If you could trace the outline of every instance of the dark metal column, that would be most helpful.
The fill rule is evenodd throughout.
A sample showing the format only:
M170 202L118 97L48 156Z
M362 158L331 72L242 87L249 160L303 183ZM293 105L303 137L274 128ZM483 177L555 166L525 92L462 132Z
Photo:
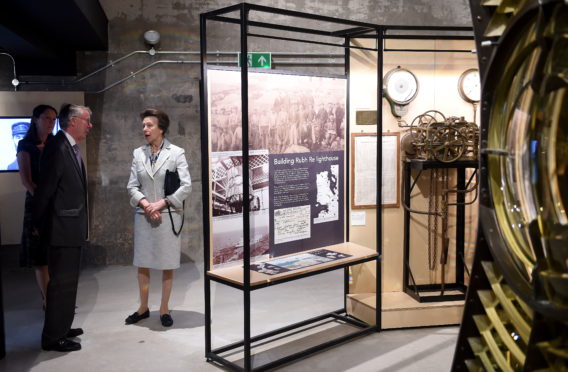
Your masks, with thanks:
M249 157L249 138L248 115L248 66L247 61L248 50L247 46L248 18L249 8L246 3L241 3L240 16L241 21L240 30L241 52L241 96L242 136L242 160L243 182L243 276L244 288L243 292L244 314L244 371L252 371L251 348L251 308L250 261L250 197L249 188L250 180Z
M344 72L347 77L347 88L346 107L345 111L346 117L346 123L344 136L346 149L344 158L345 166L345 170L344 174L347 175L346 180L349 180L350 172L350 140L351 136L350 127L350 55L350 50L347 46L344 50ZM351 203L349 202L350 188L349 182L344 182L345 188L345 193L346 197L344 202L345 206L345 219L346 241L350 242L350 229ZM344 270L344 296L343 301L344 305L343 307L345 311L347 308L347 296L349 293L349 275L351 268L347 266ZM351 38L348 37L343 41L346 46L350 45Z
M379 27L376 29L377 37L377 43L376 47L377 51L377 100L376 104L377 110L377 162L376 166L377 174L376 213L376 247L378 254L378 258L376 262L376 327L379 332L382 328L381 316L382 306L382 272L381 268L382 256L382 137L383 125L382 121L383 81L383 57L384 27Z
M201 146L201 157L202 180L209 180L209 137L208 128L206 83L207 81L207 54L206 31L206 19L204 15L200 15L200 31L201 71L200 94ZM209 359L208 355L211 351L211 294L210 289L211 283L207 272L210 268L210 238L209 209L210 204L208 188L203 188L202 195L203 217L202 216L204 239L204 283L205 305L204 324L205 322L205 348L206 358Z
M407 289L409 282L409 267L410 233L410 213L405 207L404 212L404 236L403 259L403 288L404 292L409 293ZM403 205L410 207L411 191L411 167L410 162L404 161L403 178L403 188L404 192L403 197Z
M2 267L3 263L2 255L0 251L0 359L4 359L6 353L5 334L4 315L3 292ZM1 246L1 229L0 231L0 248Z
M464 286L464 247L465 225L465 193L459 191L456 195L456 201L458 205L456 207L456 271L456 284ZM466 188L465 174L466 168L456 168L457 176L457 190L465 190Z

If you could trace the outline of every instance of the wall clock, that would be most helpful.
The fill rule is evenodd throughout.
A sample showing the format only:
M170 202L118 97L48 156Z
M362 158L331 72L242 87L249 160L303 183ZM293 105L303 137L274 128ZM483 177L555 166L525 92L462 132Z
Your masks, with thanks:
M387 72L384 78L384 84L383 88L387 99L389 101L393 115L397 117L400 117L407 112L407 105L416 97L418 90L418 81L415 75L410 71L399 66L398 67Z
M458 91L462 99L470 103L477 103L480 101L481 89L480 77L478 69L468 69L462 73L459 79L458 84Z

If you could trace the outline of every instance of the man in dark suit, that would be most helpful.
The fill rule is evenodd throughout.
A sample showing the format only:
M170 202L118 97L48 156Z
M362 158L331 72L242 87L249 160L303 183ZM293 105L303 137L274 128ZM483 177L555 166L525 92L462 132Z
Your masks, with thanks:
M40 163L40 182L36 192L34 212L34 224L42 239L49 240L48 265L50 279L47 290L45 319L42 337L42 349L66 352L81 349L81 344L70 339L82 334L83 330L79 328L72 329L78 283L81 254L81 249L87 241L88 231L87 183L85 169L77 144L85 139L92 126L90 119L92 110L83 106L66 104L61 107L59 118L60 130L54 138L45 146Z

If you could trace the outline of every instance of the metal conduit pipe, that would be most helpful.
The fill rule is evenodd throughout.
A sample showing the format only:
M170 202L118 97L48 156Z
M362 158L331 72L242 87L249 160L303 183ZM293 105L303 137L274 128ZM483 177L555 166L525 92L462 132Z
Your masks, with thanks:
M113 83L98 91L90 92L86 92L91 93L97 94L102 93L111 88L115 86L120 84L125 81L135 77L136 75L141 73L159 64L199 64L200 61L174 60L158 60L147 65L140 69L117 81ZM192 80L199 81L199 78L189 78Z
M382 51L387 52L424 52L445 53L469 53L476 54L476 50L474 49L400 49L386 48Z
M16 91L19 84L19 82L17 78L16 69L16 64L14 58L9 54L4 52L0 52L0 55L4 55L9 57L11 59L13 67L13 78L12 82L11 82L14 87L14 91Z
M87 93L91 93L96 94L102 93L134 77L138 74L142 73L151 68L159 64L199 64L202 62L199 60L159 60L147 65L123 78L107 86L100 90L87 92ZM322 63L312 62L313 63L288 62L280 62L277 64L284 65L298 65L296 64L306 65L310 64L317 65ZM213 61L209 64L228 64L237 65L237 61ZM343 66L343 63L326 63L326 65L339 66ZM199 78L189 78L192 80L199 81Z
M153 56L157 54L166 55L170 55L174 54L181 55L200 55L200 51L157 51L153 48L146 50L139 50L131 52L113 61L111 61L104 66L91 72L84 76L68 82L62 81L58 84L62 86L69 85L74 85L94 76L99 73L108 69L135 55L142 54L147 54ZM199 64L201 60L159 60L151 63L98 91L90 92L95 94L102 93L114 87L159 64ZM274 57L319 58L341 58L345 55L334 53L314 53L292 52L276 52L270 54ZM325 62L287 61L279 61L275 60L272 62L276 65L299 66L303 65L308 66L330 66L339 67L345 64L341 62ZM217 51L206 53L210 56L237 56L239 52L229 51ZM233 60L218 60L216 61L209 61L210 64L226 64L237 65L239 61ZM21 84L38 84L51 85L56 83L47 81L22 81ZM15 72L16 68L13 58L8 53L0 53L7 55L12 58L14 69L14 77L13 84L17 81ZM455 52L466 52L463 50L452 50ZM439 50L443 52L448 52L448 50ZM192 79L198 81L197 77ZM15 91L17 85L15 83Z
M146 50L139 50L131 52L117 59L110 62L98 69L79 78L69 81L61 81L57 83L63 86L68 85L73 85L81 82L101 72L106 70L131 57L138 54L157 55L166 55L170 54L185 55L199 55L200 51L158 51L153 48ZM343 57L343 54L315 53L304 53L285 52L281 53L272 53L272 56L282 56L314 58L338 58ZM239 52L225 51L208 52L208 56L237 56ZM27 80L20 83L25 84L56 84L53 82ZM211 63L223 63L223 61L215 61ZM14 63L14 72L15 70L15 61Z
M135 55L140 54L146 54L150 55L161 54L196 54L200 52L173 51L156 51L153 49L148 50L140 50L131 52L126 55L121 57L116 60L111 61L104 66L80 78L65 82L61 80L60 85L73 85L83 81L111 67L113 67L119 63ZM43 81L22 81L22 84L52 84L54 83Z

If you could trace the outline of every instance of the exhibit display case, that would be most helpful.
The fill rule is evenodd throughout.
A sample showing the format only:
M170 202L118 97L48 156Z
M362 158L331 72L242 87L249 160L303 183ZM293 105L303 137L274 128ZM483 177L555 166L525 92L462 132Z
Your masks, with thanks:
M384 79L380 115L375 104L376 94L367 88L366 82L377 76L376 61L366 51L352 51L350 67L352 138L365 138L363 146L380 131L383 137L381 216L375 215L376 196L366 194L364 198L357 194L357 182L366 185L374 181L364 175L373 165L367 163L352 175L352 223L354 214L363 222L351 225L351 241L372 247L377 235L373 224L379 219L382 233L381 329L457 324L461 321L465 294L470 276L474 244L477 228L477 164L479 96L479 81L474 81L477 63L472 29L467 27L431 27L385 26L383 47L377 53L377 59L383 61L380 73ZM374 279L377 274L370 265L352 267L353 279L347 299L348 312L357 318L372 321L375 299ZM357 169L358 145L352 145L351 160ZM370 46L374 41L361 38L351 41L357 45ZM390 142L390 138L398 138L394 147Z
M349 41L353 36L370 35L380 44L380 29L375 25L243 3L201 15L202 93L201 97L202 167L204 220L205 312L206 358L234 370L248 371L269 369L319 350L380 329L380 311L370 325L348 314L344 308L274 330L254 335L251 329L251 292L333 270L343 270L344 295L348 293L349 267L369 261L379 273L380 243L371 248L351 241L349 234L349 185L350 165L347 161L350 147L348 77L349 55L351 48L377 51L376 47L353 47ZM220 347L213 347L211 282L232 287L242 293L243 319L243 339ZM298 49L314 44L333 50L342 62L340 69L305 65L303 69L272 69L271 54L264 51L285 47L279 43ZM315 345L278 358L262 356L270 343L318 326L322 321L333 322L348 328L349 332L322 341ZM208 63L208 53L230 39L241 52L237 67L232 61ZM375 177L380 179L381 166L376 169ZM382 153L378 143L376 154Z

